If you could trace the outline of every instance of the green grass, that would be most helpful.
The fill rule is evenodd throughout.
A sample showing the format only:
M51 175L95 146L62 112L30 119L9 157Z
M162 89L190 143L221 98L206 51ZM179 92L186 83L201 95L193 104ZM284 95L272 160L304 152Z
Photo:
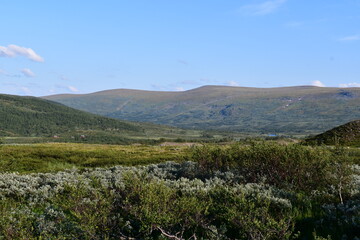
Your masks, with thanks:
M144 165L169 161L177 161L182 160L192 152L192 148L180 145L176 146L141 145L137 144L131 145L88 144L80 143L41 143L29 144L29 139L24 138L22 144L12 144L0 145L0 172L15 172L24 173L47 172L52 172L59 171L75 167L77 168L94 167L105 167L119 165L133 166L138 165ZM355 164L360 164L360 148L348 148L347 151L350 158ZM280 140L273 143L277 142L281 144L293 144L291 141ZM224 150L228 149L228 143L223 143L221 146ZM244 146L250 144L245 140ZM38 137L33 140L39 141Z
M21 173L48 172L59 171L75 167L77 168L92 167L101 167L119 165L133 166L136 165L143 165L168 161L179 161L188 151L188 147L182 146L166 146L162 147L158 146L130 146L84 144L62 143L50 143L46 144L14 145L0 145L0 172L17 172Z

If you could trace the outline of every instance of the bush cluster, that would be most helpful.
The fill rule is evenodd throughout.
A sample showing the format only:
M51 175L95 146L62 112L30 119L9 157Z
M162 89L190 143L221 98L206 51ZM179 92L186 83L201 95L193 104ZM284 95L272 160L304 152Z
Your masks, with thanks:
M180 163L167 163L140 168L119 167L81 171L75 170L65 172L24 175L12 173L0 175L1 214L0 221L0 236L7 239L28 239L37 238L56 239L60 238L95 239L141 238L154 239L170 238L177 239L199 238L206 239L260 239L264 236L269 239L289 238L293 229L292 205L290 201L283 197L287 194L272 187L259 184L237 184L233 174L225 173L203 180L195 177L198 173L196 164L191 162Z
M276 146L272 144L222 147L204 147L196 148L191 159L196 161L185 161L181 163L169 162L139 167L120 167L73 170L54 173L42 173L23 175L15 173L4 173L0 175L0 238L9 239L255 239L357 239L360 235L360 167L346 162L346 153L337 149L333 150L324 149L316 155L317 149L293 146ZM308 169L318 165L325 167L326 172L319 172L320 176L303 173L303 168ZM307 180L310 186L305 186L299 182ZM299 180L293 181L286 173ZM273 171L282 176L275 177ZM300 163L290 163L296 160ZM269 165L268 172L265 164Z
M270 185L298 192L309 193L316 191L324 191L328 190L330 185L336 185L341 195L348 194L351 188L348 183L350 180L352 162L348 154L344 149L336 148L332 149L323 147L310 147L293 144L287 145L280 145L276 143L263 142L261 143L253 143L246 145L242 145L236 144L224 147L207 145L195 149L189 159L198 163L204 175L211 174L217 171L237 171L239 175L243 176L245 182L263 182Z

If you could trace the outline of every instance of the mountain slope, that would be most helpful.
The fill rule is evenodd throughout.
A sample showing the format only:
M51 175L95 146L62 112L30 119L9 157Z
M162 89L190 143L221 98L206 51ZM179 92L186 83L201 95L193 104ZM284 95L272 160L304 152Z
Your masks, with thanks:
M306 142L316 144L320 144L333 145L338 144L350 146L355 146L360 147L360 120L356 120L337 127L327 131L323 133L310 138L306 140Z
M187 128L194 128L224 130L243 132L264 133L309 134L318 133L335 126L360 118L360 88L350 88L346 89L334 88L322 88L310 86L275 88L255 88L212 86L206 86L183 92L160 92L122 89L105 91L81 95L57 95L44 97L78 109L111 117L135 121L144 121Z
M161 137L173 137L188 136L189 132L183 130L165 126L160 126L147 123L134 123L105 117L74 109L58 103L34 97L25 97L0 94L0 136L21 136L44 137L52 137L57 134L63 140L70 141L74 141L82 135L86 135L86 141L93 142L108 142L117 143L126 142L125 140L129 138L142 139Z
M34 136L42 136L62 133L77 130L102 130L113 129L117 131L137 132L141 131L141 128L128 123L84 112L65 106L61 104L33 97L24 97L9 95L0 95L0 128L3 133L7 133L11 135Z

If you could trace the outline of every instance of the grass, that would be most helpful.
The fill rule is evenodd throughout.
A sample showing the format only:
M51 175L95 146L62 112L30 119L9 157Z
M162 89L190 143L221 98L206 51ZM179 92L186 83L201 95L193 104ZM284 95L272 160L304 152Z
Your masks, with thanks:
M0 172L15 172L24 173L47 172L54 172L72 168L102 167L106 167L118 165L133 166L140 165L144 165L169 161L181 161L193 151L186 145L168 146L146 145L135 144L131 145L86 144L82 143L43 143L27 144L27 140L22 144L10 144L0 145ZM348 154L353 163L360 164L360 148L348 148ZM281 144L292 144L291 142L275 141ZM226 149L229 143L224 143L222 148ZM246 146L249 143L243 142Z
M156 163L167 161L178 161L187 153L189 148L184 146L162 146L130 145L126 146L112 145L78 144L74 143L47 143L43 144L15 145L4 145L0 146L0 172L7 172L31 173L36 172L50 172L59 171L70 168L101 167L120 165L132 166Z

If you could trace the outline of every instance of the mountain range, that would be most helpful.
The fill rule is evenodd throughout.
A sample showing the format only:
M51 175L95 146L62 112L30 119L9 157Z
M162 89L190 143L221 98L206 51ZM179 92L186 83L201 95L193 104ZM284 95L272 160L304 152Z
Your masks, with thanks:
M215 86L205 86L191 90L178 92L151 91L122 89L109 90L86 94L66 94L46 96L45 99L52 100L77 109L109 117L133 121L138 121L162 124L191 129L205 129L262 134L270 134L307 135L320 133L334 127L360 118L360 88L332 88L309 86L286 87L276 88L258 88Z

